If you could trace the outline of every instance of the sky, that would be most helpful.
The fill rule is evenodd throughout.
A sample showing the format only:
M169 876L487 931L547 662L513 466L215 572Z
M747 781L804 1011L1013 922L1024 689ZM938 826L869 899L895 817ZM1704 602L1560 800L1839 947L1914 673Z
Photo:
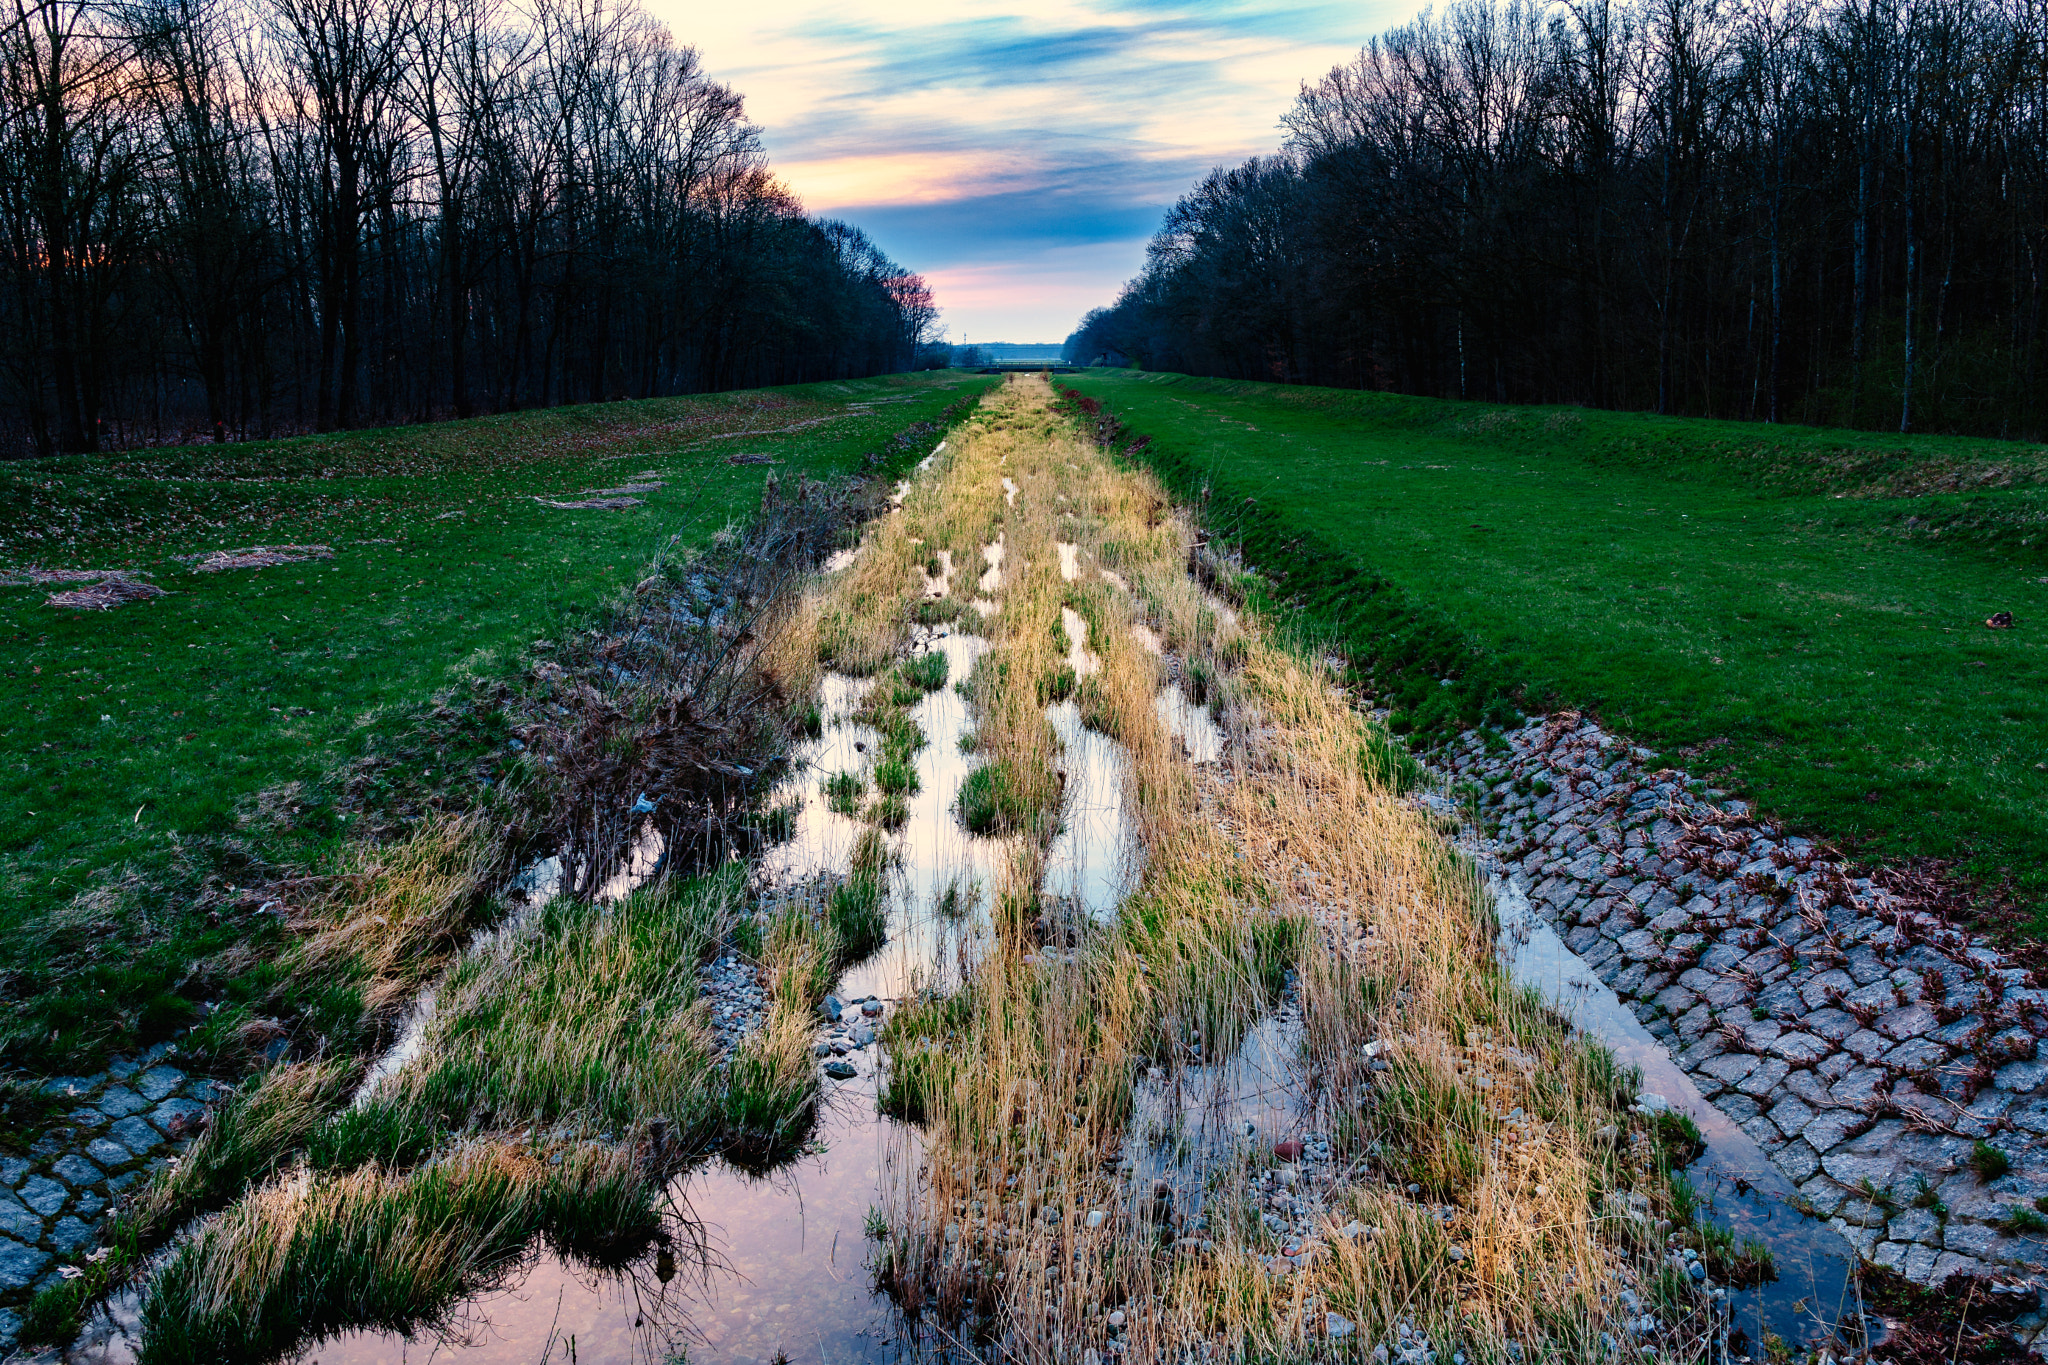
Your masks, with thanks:
M739 90L764 133L774 168L812 212L863 227L892 258L931 281L951 341L1058 342L1142 266L1145 243L1174 199L1210 169L1277 148L1278 121L1304 79L1315 79L1416 7L1400 0L1345 4L1110 0L1089 4L1058 0L837 0L647 0L649 8L700 53L707 73Z

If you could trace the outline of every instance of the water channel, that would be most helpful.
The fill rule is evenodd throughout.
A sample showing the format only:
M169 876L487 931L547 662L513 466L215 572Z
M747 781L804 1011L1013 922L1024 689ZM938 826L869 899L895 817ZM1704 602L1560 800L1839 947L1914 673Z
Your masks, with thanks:
M470 1299L436 1335L352 1332L304 1350L299 1365L394 1365L458 1360L470 1365L531 1365L559 1361L631 1363L890 1362L945 1353L913 1335L872 1286L868 1216L908 1183L921 1154L916 1131L876 1113L883 1048L872 1041L848 1054L852 1077L825 1080L815 1139L799 1158L762 1177L711 1159L671 1188L677 1248L618 1273L598 1274L542 1250L504 1286ZM1786 1207L1792 1189L1741 1129L1704 1100L1663 1049L1534 912L1514 883L1495 882L1502 964L1643 1073L1645 1089L1693 1117L1709 1146L1689 1174L1719 1220L1772 1246L1780 1278L1739 1296L1736 1324L1807 1340L1850 1307L1847 1248L1833 1232ZM1007 841L969 837L952 810L961 783L979 760L959 747L973 718L951 683L967 677L988 641L947 627L920 629L909 648L946 657L949 685L925 696L911 713L929 741L917 756L918 790L890 847L887 945L840 979L848 1022L882 1023L860 1005L871 998L886 1012L923 989L954 990L971 967L988 926L989 898L1015 851ZM1217 1063L1149 1077L1137 1090L1136 1132L1193 1131L1193 1143L1131 1142L1131 1178L1198 1186L1203 1157L1254 1133L1261 1143L1292 1134L1307 1121L1297 1109L1300 1020L1290 1000ZM1064 701L1047 712L1061 743L1066 803L1047 869L1046 892L1074 897L1096 918L1111 916L1143 865L1126 798L1128 762L1120 744L1082 726L1079 707ZM798 803L792 838L765 854L759 876L772 885L845 869L862 824L830 809L822 787L830 775L867 768L880 737L852 719L870 682L832 673L822 685L823 733L799 755L798 776L778 800ZM1155 698L1159 715L1192 762L1215 761L1224 738L1206 712L1170 683ZM1083 622L1069 611L1067 626L1076 673L1094 669ZM1001 544L985 556L984 594L1000 588Z

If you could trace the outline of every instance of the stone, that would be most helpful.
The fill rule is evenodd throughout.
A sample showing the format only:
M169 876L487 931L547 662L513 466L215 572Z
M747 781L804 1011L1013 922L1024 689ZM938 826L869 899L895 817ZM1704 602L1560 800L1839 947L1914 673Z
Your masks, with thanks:
M134 1089L151 1104L157 1104L175 1093L187 1080L185 1073L173 1067L159 1065L151 1068L135 1078Z
M1827 1084L1813 1070L1795 1070L1787 1076L1783 1089L1816 1110L1832 1107L1834 1103Z
M109 1135L135 1156L144 1156L154 1150L163 1140L160 1134L139 1116L131 1116L116 1123L109 1130Z
M1882 1012L1896 1009L1899 1003L1896 990L1889 980L1882 980L1861 987L1846 997L1845 1004L1853 1008L1874 1010Z
M1803 1131L1803 1138L1817 1151L1823 1153L1829 1152L1849 1139L1852 1133L1860 1132L1869 1121L1862 1113L1847 1109L1828 1109L1817 1114Z
M1798 1186L1799 1193L1820 1216L1829 1217L1848 1199L1850 1193L1824 1173L1813 1177Z
M2030 1093L2040 1088L2048 1078L2048 1063L2033 1061L2015 1061L2000 1067L1995 1074L1995 1082L2001 1089L2018 1094Z
M177 1138L194 1136L204 1125L206 1114L205 1106L188 1099L177 1098L167 1100L157 1106L149 1116L152 1123L170 1137ZM863 1027L854 1031L857 1042L864 1033L866 1042L871 1042L874 1036L872 1030Z
M1987 1260L2001 1260L2009 1258L2019 1249L2017 1243L1986 1224L1952 1219L1945 1230L1942 1244L1946 1250Z
M825 1064L822 1071L825 1075L834 1079L843 1080L851 1079L858 1075L857 1068L851 1064L840 1060L835 1060Z
M56 1223L50 1233L50 1242L59 1254L68 1255L91 1242L94 1236L94 1229L80 1218L67 1215Z
M1805 981L1800 988L1800 995L1809 1010L1819 1010L1828 1004L1832 995L1844 996L1857 988L1857 983L1845 972L1838 968L1819 973Z
M1751 1054L1737 1053L1724 1053L1705 1062L1697 1069L1725 1085L1736 1085L1745 1079L1762 1064L1762 1059Z
M1770 1058L1765 1060L1735 1088L1760 1099L1777 1089L1791 1069L1789 1064L1781 1058Z
M1768 1051L1796 1065L1809 1065L1834 1049L1825 1041L1805 1032L1789 1032L1781 1035L1769 1044Z
M1326 1312L1326 1335L1329 1339L1336 1340L1347 1338L1355 1333L1356 1325L1349 1319L1334 1312Z
M1797 1097L1788 1097L1781 1099L1769 1112L1770 1120L1785 1138L1798 1137L1815 1115L1814 1109Z
M1811 1178L1820 1168L1820 1155L1803 1139L1790 1142L1773 1156L1773 1162L1787 1178L1797 1185Z
M0 1234L26 1242L32 1243L40 1240L44 1229L44 1219L10 1194L0 1197Z
M1858 1030L1859 1026L1853 1017L1838 1009L1828 1008L1815 1011L1800 1020L1800 1027L1804 1031L1838 1044Z
M1852 1071L1831 1087L1830 1094L1838 1104L1849 1106L1864 1106L1888 1087L1887 1074L1880 1069L1867 1067Z
M1656 935L1647 929L1636 929L1618 939L1618 947L1628 959L1635 962L1647 961L1661 956L1663 948Z
M78 1153L69 1153L52 1163L51 1172L76 1189L96 1184L104 1178L104 1171Z
M1950 1055L1948 1049L1928 1038L1912 1038L1901 1043L1884 1057L1885 1065L1909 1073L1938 1066L1947 1061Z
M1888 1235L1893 1241L1940 1245L1943 1233L1942 1224L1932 1210L1913 1207L1904 1210L1890 1220Z
M17 1157L0 1158L0 1184L10 1188L17 1186L27 1175L31 1168L31 1163L25 1159Z
M51 1259L46 1253L4 1238L0 1238L0 1290L17 1291L29 1287Z
M126 1164L132 1159L129 1150L116 1141L104 1136L93 1139L88 1145L86 1150L91 1159L106 1167L118 1167Z
M1859 1256L1868 1258L1882 1234L1881 1226L1872 1226L1860 1224L1849 1218L1839 1215L1829 1220L1831 1226L1855 1249Z
M1761 1106L1757 1100L1749 1096L1736 1093L1717 1101L1717 1106L1739 1125L1754 1117L1761 1112Z
M1893 1010L1879 1018L1875 1025L1877 1031L1892 1039L1900 1041L1924 1036L1938 1027L1938 1022L1932 1010L1921 1004L1912 1004Z
M1883 1155L1862 1155L1837 1148L1823 1156L1822 1165L1827 1174L1844 1185L1859 1191L1866 1180L1873 1189L1881 1191L1887 1188L1897 1177L1897 1162L1895 1158Z
M1987 1268L1982 1262L1970 1257L1944 1251L1936 1259L1928 1275L1928 1282L1936 1284L1944 1283L1951 1275L1983 1276Z
M150 1107L150 1103L131 1089L119 1085L110 1087L97 1098L96 1107L110 1118L116 1119L140 1112Z
M38 1175L31 1177L20 1187L19 1196L27 1206L46 1217L53 1216L63 1207L69 1196L69 1191L61 1184L47 1177Z

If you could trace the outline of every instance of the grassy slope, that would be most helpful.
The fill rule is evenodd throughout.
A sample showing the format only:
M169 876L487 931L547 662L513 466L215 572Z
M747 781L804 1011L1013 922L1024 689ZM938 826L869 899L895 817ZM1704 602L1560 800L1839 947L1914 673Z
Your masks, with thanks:
M1219 511L1247 497L1394 586L1412 608L1443 618L1463 636L1474 663L1519 682L1531 697L1584 707L1663 752L1712 747L1685 760L1696 771L1714 770L1793 822L1869 855L1962 858L1977 875L2012 874L2029 901L2048 901L2048 451L1994 442L1885 436L1558 409L1523 409L1097 371L1075 385L1156 442L1154 454L1207 477ZM1986 616L2012 611L2017 629L1986 630Z
M51 610L46 589L0 588L0 937L6 995L34 998L56 974L69 999L39 1002L15 1023L92 1034L108 999L143 1037L175 1023L183 1007L165 991L191 957L220 949L242 930L204 926L190 911L205 880L232 881L221 841L247 842L254 794L304 783L298 835L316 845L339 831L319 810L318 780L465 674L489 674L623 584L672 536L698 542L756 503L766 470L725 462L735 452L771 454L780 478L850 474L898 432L986 383L941 374L514 414L463 422L251 444L0 465L0 567L142 569L172 595L102 613ZM328 544L333 560L196 575L178 557L216 549L293 542ZM618 485L647 470L668 482L638 509L553 510L533 500ZM78 893L126 874L139 891L112 909Z

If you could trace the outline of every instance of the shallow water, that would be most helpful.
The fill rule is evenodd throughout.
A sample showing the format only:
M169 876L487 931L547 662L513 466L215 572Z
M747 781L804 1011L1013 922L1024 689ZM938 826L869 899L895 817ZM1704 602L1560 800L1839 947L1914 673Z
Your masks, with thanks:
M768 1365L783 1351L791 1360L876 1363L904 1360L914 1348L886 1300L872 1294L864 1221L880 1190L919 1160L914 1131L875 1117L876 1048L852 1055L861 1075L847 1082L829 1082L816 1150L769 1176L756 1179L718 1162L679 1182L674 1194L697 1225L678 1229L676 1271L665 1284L649 1259L620 1274L594 1274L545 1254L512 1285L471 1299L445 1336L408 1340L396 1334L352 1333L304 1352L305 1365L410 1365L458 1359L471 1365L538 1365L545 1361L660 1365L686 1352L689 1361Z
M765 1365L783 1351L794 1361L893 1362L919 1350L886 1298L873 1293L864 1220L915 1169L920 1150L915 1130L878 1115L874 1106L885 1056L877 1042L845 1056L859 1074L846 1081L825 1078L814 1150L763 1178L714 1160L671 1187L678 1211L677 1272L664 1284L649 1259L622 1275L596 1275L544 1251L509 1285L469 1301L449 1338L409 1341L394 1333L357 1332L302 1353L302 1365L376 1365L447 1360L473 1365L528 1365L573 1360L657 1365L686 1350L689 1361ZM951 811L960 784L977 760L959 750L959 737L971 727L970 709L951 684L969 674L988 641L938 628L916 634L911 651L937 651L948 659L948 685L922 698L911 712L929 740L915 760L920 785L903 828L890 837L889 943L842 976L836 993L850 1002L872 995L892 1004L926 986L954 987L987 927L988 895L1012 850L1010 842L972 838ZM863 825L827 809L821 786L836 771L870 771L879 736L850 718L873 681L828 673L820 689L825 728L795 756L798 775L775 801L800 800L792 838L765 855L760 874L773 884L845 868Z
M982 555L987 567L977 581L978 591L983 594L993 594L1000 590L1002 577L1002 566L1005 554L1005 538L999 530L997 540L983 547Z
M1207 707L1197 705L1188 699L1178 683L1168 683L1155 697L1155 712L1169 735L1180 740L1188 760L1196 764L1210 763L1220 758L1224 747L1224 733L1216 723Z
M1143 867L1143 849L1125 800L1130 768L1127 752L1115 740L1083 726L1078 705L1070 700L1049 707L1046 715L1063 747L1057 765L1064 778L1061 826L1049 849L1043 886L1047 895L1072 898L1091 918L1106 920L1135 885Z
M1494 880L1492 889L1501 932L1497 948L1515 983L1537 989L1578 1027L1611 1048L1617 1059L1642 1071L1642 1091L1661 1096L1672 1108L1692 1118L1707 1144L1704 1154L1685 1172L1716 1218L1742 1237L1755 1237L1771 1246L1779 1279L1749 1290L1729 1290L1736 1305L1734 1324L1759 1340L1763 1326L1794 1342L1833 1335L1833 1324L1855 1306L1850 1271L1854 1253L1830 1226L1796 1212L1788 1203L1797 1192L1752 1138L1705 1098L1656 1038L1532 908L1518 883Z
M1176 1210L1189 1219L1200 1209L1206 1172L1241 1148L1249 1159L1264 1159L1279 1140L1300 1135L1310 1120L1297 1107L1305 1089L1299 1069L1303 1022L1292 1004L1258 1021L1222 1063L1184 1065L1170 1073L1155 1066L1133 1088L1132 1117L1124 1152L1132 1167L1127 1188L1135 1198L1148 1198L1158 1180L1171 1187Z

